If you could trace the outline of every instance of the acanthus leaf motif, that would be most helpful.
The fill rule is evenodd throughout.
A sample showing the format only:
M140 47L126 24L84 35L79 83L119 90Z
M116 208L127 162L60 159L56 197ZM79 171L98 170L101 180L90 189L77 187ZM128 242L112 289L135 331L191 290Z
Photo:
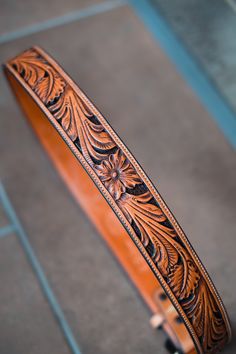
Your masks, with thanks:
M141 236L141 241L146 248L151 240L153 247L153 251L152 258L163 275L167 277L167 281L175 295L180 300L186 298L193 292L197 285L200 278L200 276L195 265L194 265L185 249L176 241L175 237L176 235L173 229L161 224L166 221L166 217L160 208L156 205L148 203L151 199L150 191L138 196L124 196L119 203L123 211L132 222L133 220L139 229Z
M28 84L45 104L49 103L59 96L63 91L66 85L65 81L62 78L47 62L47 61L40 57L36 51L32 49L32 50L26 52L12 61L12 65L14 66L21 76L23 76L25 80Z
M63 79L54 71L50 68L49 68L46 73L45 75L37 85L35 88L35 92L41 99L45 104L49 104L50 103L56 98L60 96L64 90L65 86L65 83Z
M187 301L182 302L183 309L192 323L195 330L202 343L203 348L205 353L213 353L216 347L220 346L221 342L223 343L225 339L225 330L224 321L222 317L219 313L218 308L215 301L210 294L208 287L204 280L201 278L199 282L199 285L195 292L189 298Z
M205 280L198 270L187 250L178 238L174 228L165 223L167 219L161 208L156 204L150 201L154 198L149 191L136 195L129 194L128 190L143 182L128 159L120 149L117 144L89 108L84 99L77 94L47 60L35 50L31 49L11 61L14 68L42 101L61 125L64 130L73 142L79 141L80 149L86 161L90 164L125 215L131 226L134 222L139 231L142 244L146 250L150 242L153 246L151 256L157 267L181 305L202 343L205 352L211 354L226 340L226 327L223 319L219 312L219 307L211 293Z
M171 270L168 276L168 283L172 290L175 294L178 299L181 300L185 298L188 298L197 286L200 279L200 277L199 272L198 272L196 267L191 260L184 258L186 257L181 257L182 262L180 264L176 264Z
M110 150L116 146L113 140L100 123L96 124L90 119L94 116L89 109L81 99L70 87L67 87L57 102L49 107L50 111L58 121L60 121L63 128L72 141L75 141L78 137L82 152L84 157L90 165L95 164L93 160L100 161L108 156Z
M117 202L131 224L133 220L139 229L141 236L141 241L146 248L150 240L154 246L154 252L152 257L162 275L166 277L167 282L176 297L181 303L196 332L200 338L204 338L202 344L207 354L213 352L218 345L217 340L225 341L225 328L224 323L217 313L217 307L215 301L210 295L208 288L205 281L202 277L185 248L176 241L174 231L161 224L166 218L161 209L155 205L147 203L152 199L149 191L139 196L125 195Z
M11 61L11 63L13 66L29 85L33 90L36 84L44 77L45 73L45 67L46 63L44 59L40 57L36 51L32 50L28 50L16 58Z
M172 229L162 224L162 222L166 221L166 217L158 206L147 202L153 198L148 190L144 194L135 196L133 195L125 195L119 202L121 209L128 218L134 221L140 232L141 236L141 241L146 248L151 240L153 247L153 251L152 258L164 276L168 275L170 268L177 264L179 256L175 246L174 234Z

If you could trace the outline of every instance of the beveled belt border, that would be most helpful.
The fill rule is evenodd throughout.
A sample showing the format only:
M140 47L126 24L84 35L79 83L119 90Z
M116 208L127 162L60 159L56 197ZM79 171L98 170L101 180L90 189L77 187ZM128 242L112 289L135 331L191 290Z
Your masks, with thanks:
M35 101L56 129L98 187L136 245L184 322L192 338L199 353L215 353L224 347L231 337L231 330L228 318L221 300L209 276L182 230L160 195L135 159L105 119L87 97L52 58L37 46L25 51L5 64L5 70L11 73Z

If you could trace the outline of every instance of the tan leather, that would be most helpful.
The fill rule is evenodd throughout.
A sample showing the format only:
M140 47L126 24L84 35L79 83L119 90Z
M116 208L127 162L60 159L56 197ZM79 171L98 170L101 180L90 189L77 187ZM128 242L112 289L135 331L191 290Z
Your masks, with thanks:
M38 47L25 52L7 63L5 67L5 72L14 92L34 130L72 193L95 225L129 275L153 313L151 323L153 327L162 326L178 350L185 354L208 353L215 353L230 340L230 325L222 303L210 279L180 228L165 204L130 153L118 138L105 120L87 98L53 60Z

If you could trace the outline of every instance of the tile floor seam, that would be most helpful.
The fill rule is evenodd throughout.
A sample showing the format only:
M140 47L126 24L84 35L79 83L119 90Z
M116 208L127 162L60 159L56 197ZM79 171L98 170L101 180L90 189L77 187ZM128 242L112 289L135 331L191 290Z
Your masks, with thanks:
M27 258L40 285L42 291L46 298L48 303L59 326L65 338L70 349L73 354L81 354L81 352L70 327L66 320L66 319L59 303L51 287L40 263L29 241L28 237L21 224L13 207L5 189L2 183L0 183L0 203L3 207L10 222L11 222L10 226L14 227L15 233L20 242L26 257Z
M34 34L54 28L84 19L91 18L89 17L95 16L102 13L114 10L123 6L127 5L127 1L123 0L111 0L109 1L105 1L98 4L89 6L82 9L70 12L64 15L60 16L36 23L35 24L20 28L16 30L5 33L0 36L0 45Z

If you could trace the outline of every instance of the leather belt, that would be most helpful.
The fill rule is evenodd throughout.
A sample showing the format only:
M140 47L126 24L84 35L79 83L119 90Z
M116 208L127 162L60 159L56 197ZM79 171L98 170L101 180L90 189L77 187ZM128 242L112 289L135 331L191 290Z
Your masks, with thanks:
M161 197L131 153L119 138L109 124L88 98L53 59L40 48L34 47L20 54L5 64L5 73L18 100L35 131L67 185L124 267L153 313L151 323L154 328L161 326L167 333L173 351L186 354L207 353L216 353L230 340L231 332L229 321L221 300L206 271L185 235Z

